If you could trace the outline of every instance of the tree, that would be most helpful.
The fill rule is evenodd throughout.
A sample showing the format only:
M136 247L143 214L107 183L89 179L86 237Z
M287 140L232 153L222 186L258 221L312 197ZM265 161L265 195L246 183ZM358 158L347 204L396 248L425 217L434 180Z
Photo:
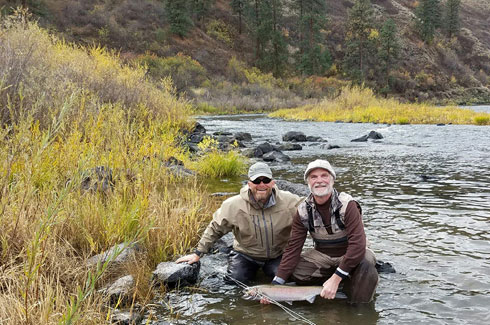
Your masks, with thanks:
M392 70L396 65L400 52L400 41L398 37L395 23L392 19L388 19L383 25L380 32L378 55L381 64L380 66L385 92L389 91L389 86L390 74Z
M239 23L239 27L238 31L241 36L242 33L242 20L244 15L245 7L247 3L247 1L245 0L230 0L230 5L233 12L238 15Z
M178 35L183 38L188 32L193 25L193 23L190 17L188 5L188 0L166 0L165 4L166 14L170 24L170 31L174 34Z
M331 66L331 56L324 44L325 40L321 32L325 28L327 21L327 10L325 1L321 0L296 0L299 20L300 55L299 62L299 69L305 74L310 75L314 74L321 75Z
M257 66L264 71L271 71L275 76L279 76L283 74L288 57L287 46L280 24L282 17L282 13L283 7L282 0L255 0L249 15L250 27L254 35L255 43L255 61Z
M209 13L211 7L214 2L214 0L189 0L191 1L190 5L191 15L193 17L193 21L197 23L198 22L202 22L203 18Z
M448 35L448 37L451 37L459 32L459 10L461 2L460 0L447 0L446 4L445 17L444 21L445 23L445 29Z
M441 15L440 0L421 0L415 11L416 21L416 27L420 36L426 43L430 43L433 39L437 28L441 27Z
M370 65L376 61L376 41L378 33L374 26L374 15L372 6L369 0L356 0L353 6L349 12L346 40L346 52L344 58L344 67L346 71L352 78L362 82L365 78L366 72Z

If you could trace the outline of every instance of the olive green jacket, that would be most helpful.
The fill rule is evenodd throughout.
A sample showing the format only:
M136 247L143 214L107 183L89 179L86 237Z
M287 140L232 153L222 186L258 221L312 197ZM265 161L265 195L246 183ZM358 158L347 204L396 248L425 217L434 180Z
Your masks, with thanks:
M275 258L282 254L290 235L292 221L297 209L303 198L289 192L280 190L274 186L272 195L264 208L259 207L249 192L249 188L247 184L240 190L240 194L232 197L224 201L219 209L214 213L213 218L203 234L197 248L198 252L207 253L215 242L229 231L233 232L234 237L233 250L242 253L259 260L265 260Z

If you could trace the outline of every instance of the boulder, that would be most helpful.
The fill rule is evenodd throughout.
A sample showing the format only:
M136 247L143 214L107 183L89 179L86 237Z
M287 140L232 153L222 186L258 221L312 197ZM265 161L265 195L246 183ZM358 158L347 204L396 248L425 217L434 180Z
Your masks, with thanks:
M283 135L282 140L285 141L291 141L302 142L306 141L306 136L304 133L297 131L290 131Z
M234 238L233 234L230 232L221 237L220 239L216 241L213 247L212 251L214 252L218 252L226 254L228 254L231 250L233 246Z
M302 150L302 146L300 144L296 143L284 143L277 148L282 151L287 151Z
M236 134L235 132L234 138L240 141L251 141L252 139L252 137L250 133L244 132L237 132Z
M369 139L377 140L379 139L383 139L384 137L378 132L374 131L370 131L368 135L365 135L359 138L357 138L350 141L353 142L365 142Z
M110 315L111 319L110 319L113 324L122 325L127 325L138 324L142 321L143 317L141 314L133 309L129 311L125 311L117 310L117 309L112 311Z
M270 143L266 142L263 143L258 145L257 148L259 148L262 152L264 154L270 152L274 150L272 145Z
M93 256L86 261L89 266L93 266L99 263L104 263L109 260L111 260L111 263L121 264L127 261L131 258L135 256L138 251L138 246L134 243L123 243L114 246L110 249L100 254Z
M262 158L263 160L268 162L277 161L284 162L289 161L292 159L290 157L279 151L272 151L263 155Z
M291 192L291 193L296 194L300 196L308 196L310 192L307 186L303 184L299 184L290 182L285 180L274 180L277 185L279 189Z
M106 192L110 190L114 187L115 183L113 179L113 174L111 169L107 167L103 166L98 166L82 173L81 189L85 191L90 191Z
M152 283L157 284L162 284L172 288L178 286L184 286L191 285L196 283L198 278L200 267L200 261L192 264L183 263L167 262L163 262L157 265L157 269L153 272L152 279Z
M115 304L126 303L130 301L134 287L134 279L132 275L128 275L118 279L107 287L98 291L108 296L109 296L110 302L113 306Z

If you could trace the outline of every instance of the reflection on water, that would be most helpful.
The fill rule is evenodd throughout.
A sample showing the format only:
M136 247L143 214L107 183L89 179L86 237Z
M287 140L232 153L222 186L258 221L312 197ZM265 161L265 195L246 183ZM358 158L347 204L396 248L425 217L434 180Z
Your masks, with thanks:
M305 303L295 303L291 308L317 324L388 324L409 323L442 324L477 324L490 323L488 308L490 304L490 152L488 145L490 126L383 125L312 122L289 122L270 119L260 115L229 117L204 117L199 120L211 134L215 131L250 132L256 143L268 141L274 144L281 141L282 135L291 130L300 130L307 135L320 136L332 144L340 145L339 149L327 150L324 143L305 143L302 151L285 152L293 158L290 163L271 163L276 178L301 183L303 171L308 162L318 157L328 159L336 169L337 177L336 187L351 194L361 202L364 214L364 220L371 246L379 259L392 263L398 272L394 274L382 274L374 304L360 307L350 306L343 301L326 301L320 298L312 305ZM182 320L194 319L201 324L293 324L295 320L275 305L265 306L241 299L239 290L211 283L202 286L215 292L180 294L182 304L189 304L186 309L196 308L189 314L182 313ZM375 142L355 143L349 141L367 133L374 129L383 135L384 139ZM228 180L226 188L239 188L240 180Z

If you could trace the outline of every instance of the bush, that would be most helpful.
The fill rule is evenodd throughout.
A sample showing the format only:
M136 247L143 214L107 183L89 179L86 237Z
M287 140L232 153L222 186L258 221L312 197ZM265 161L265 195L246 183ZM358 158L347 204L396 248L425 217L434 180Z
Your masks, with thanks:
M143 65L147 66L149 74L156 80L157 80L170 76L178 92L182 92L187 90L191 87L196 87L206 80L206 69L199 64L199 63L188 56L179 53L178 55L169 57L161 58L151 54L147 54L139 57L138 62Z
M218 40L223 42L227 45L231 47L233 44L233 33L227 25L223 21L214 19L212 20L206 24L206 33L212 37L216 38Z

